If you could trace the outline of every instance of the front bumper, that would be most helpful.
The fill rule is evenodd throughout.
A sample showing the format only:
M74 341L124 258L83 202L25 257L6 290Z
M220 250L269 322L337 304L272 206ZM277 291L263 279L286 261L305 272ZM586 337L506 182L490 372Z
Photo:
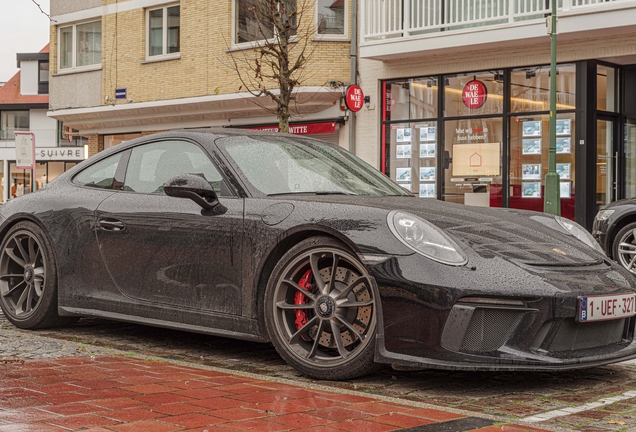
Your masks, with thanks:
M622 270L605 264L589 269L551 269L540 274L527 274L528 284L513 289L497 286L496 278L503 284L508 279L504 273L489 280L494 284L488 288L479 283L479 274L474 272L473 286L462 286L461 269L446 269L446 272L458 271L458 284L452 287L395 277L409 272L398 270L412 265L418 257L394 257L387 264L371 269L379 289L382 310L380 314L376 352L376 362L417 369L432 368L466 370L545 370L574 369L618 362L636 357L636 343L634 339L635 317L599 322L580 323L576 321L579 296L634 291L631 278L622 278ZM538 280L553 287L552 293L544 287L534 290L532 283ZM393 278L387 278L387 267L392 269ZM537 295L536 291L545 291L543 295ZM505 304L495 304L502 299Z

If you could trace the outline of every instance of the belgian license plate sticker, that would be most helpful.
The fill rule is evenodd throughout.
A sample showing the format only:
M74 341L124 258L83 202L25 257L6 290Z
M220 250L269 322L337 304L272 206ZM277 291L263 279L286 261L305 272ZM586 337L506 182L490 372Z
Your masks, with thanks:
M607 320L629 317L636 315L636 294L626 294L622 295L598 296L583 297L579 297L579 322L585 322Z

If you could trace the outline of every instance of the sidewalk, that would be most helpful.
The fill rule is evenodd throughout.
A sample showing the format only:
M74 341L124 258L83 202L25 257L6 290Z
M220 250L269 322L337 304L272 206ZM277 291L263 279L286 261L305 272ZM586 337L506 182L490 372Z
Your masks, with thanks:
M151 431L156 432L183 431L280 431L293 430L316 431L351 431L380 432L396 430L407 430L423 432L476 430L483 431L542 431L535 428L517 425L494 425L494 421L444 411L388 402L347 392L329 391L239 375L158 361L149 361L121 355L95 357L81 356L31 360L0 359L0 432L40 432L78 430L94 432L117 431Z

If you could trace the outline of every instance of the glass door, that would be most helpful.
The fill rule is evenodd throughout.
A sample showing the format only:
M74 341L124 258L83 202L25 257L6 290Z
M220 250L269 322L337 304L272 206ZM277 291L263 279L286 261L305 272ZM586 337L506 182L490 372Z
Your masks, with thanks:
M625 187L625 193L624 198L629 198L636 197L636 119L627 119L625 123L624 137L625 159L625 168L626 172L624 177L626 182Z
M619 173L618 174L619 160L619 154L617 146L617 121L615 120L599 116L597 121L596 178L596 203L597 211L601 207L617 199L618 195Z

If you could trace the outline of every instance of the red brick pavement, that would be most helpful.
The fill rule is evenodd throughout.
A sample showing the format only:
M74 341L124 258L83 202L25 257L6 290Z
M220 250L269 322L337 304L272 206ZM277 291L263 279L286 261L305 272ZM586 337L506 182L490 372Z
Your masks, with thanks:
M398 404L366 397L314 389L156 361L148 361L122 356L107 356L92 359L88 357L67 357L0 364L0 432L40 432L78 430L94 432L117 431L150 431L157 432L188 431L276 431L295 430L318 431L390 431L461 419L466 417L445 411ZM497 431L541 431L516 424L478 429L484 432Z

